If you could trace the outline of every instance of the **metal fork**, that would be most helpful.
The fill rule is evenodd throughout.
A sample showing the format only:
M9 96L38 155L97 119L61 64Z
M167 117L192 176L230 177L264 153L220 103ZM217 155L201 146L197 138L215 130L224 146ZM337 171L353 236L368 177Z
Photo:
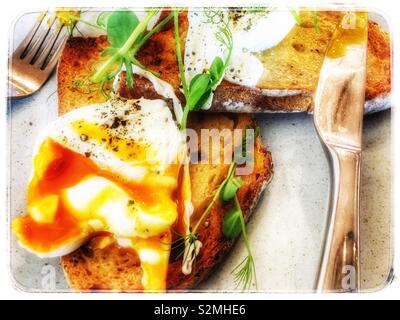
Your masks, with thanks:
M39 90L50 76L56 65L62 49L68 36L66 28L61 21L56 18L55 12L45 12L39 16L36 22L31 30L11 56L8 78L8 98L21 98L29 96Z

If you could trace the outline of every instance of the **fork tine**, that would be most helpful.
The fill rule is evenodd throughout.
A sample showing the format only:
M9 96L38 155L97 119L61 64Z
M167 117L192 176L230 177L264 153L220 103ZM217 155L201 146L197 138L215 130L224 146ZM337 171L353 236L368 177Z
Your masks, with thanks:
M42 49L40 54L37 58L34 64L36 66L37 66L42 69L45 67L46 62L50 56L60 38L62 38L63 34L63 30L64 26L60 23L57 23L55 27L55 31L54 29L46 40L46 42Z
M57 48L55 49L53 54L47 58L47 65L46 63L42 66L43 70L52 69L54 68L57 63L59 59L59 57L64 46L68 37L68 32L67 34L66 28L63 28L63 34L58 37L61 39L59 43Z
M39 55L43 46L51 31L53 25L55 21L55 18L46 29L46 27L40 28L42 29L39 33L31 48L29 50L27 54L23 59L26 59L30 64L34 64L34 63Z
M36 34L40 27L47 13L47 11L45 11L37 18L35 23L30 31L25 37L16 49L13 54L14 55L19 58L23 58L23 56L25 56L27 52L26 52Z
M23 97L28 96L40 89L52 73L59 59L60 55L68 36L67 28L60 22L54 12L42 15L30 33L23 41L16 52L12 53L11 68L8 80L10 90L8 91L9 97Z

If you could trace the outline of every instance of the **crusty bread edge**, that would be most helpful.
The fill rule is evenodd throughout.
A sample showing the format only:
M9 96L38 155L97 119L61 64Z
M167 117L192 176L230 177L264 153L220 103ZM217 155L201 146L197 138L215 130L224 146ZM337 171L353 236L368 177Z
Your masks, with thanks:
M269 179L265 180L261 186L251 206L248 211L248 213L245 217L245 221L246 225L247 225L253 214L256 210L259 205L260 200L263 195L265 190L272 180L274 175L273 163L271 160L271 173ZM222 254L220 258L221 260L217 262L214 267L208 271L204 278L202 278L200 282L195 285L196 288L200 283L202 284L214 274L214 270L219 266L221 261L226 259L234 250L234 248L239 240L240 237L235 239L232 245L229 250ZM196 289L193 287L187 290L179 291L169 290L169 292L187 292L189 291L193 293L199 292L200 293L204 292L204 290ZM207 292L215 292L213 293L221 292L221 290L212 290L207 289ZM233 290L222 290L224 292L230 292ZM271 157L271 155L268 151L268 156Z
M245 99L236 99L228 98L222 103L213 104L210 111L221 112L248 113L292 113L305 112L313 114L311 102L313 99L313 94L309 92L299 90L263 89L258 89L242 87L241 89L245 95L248 90L249 95L262 96L262 101L256 102ZM390 92L386 94L381 95L369 100L365 100L364 109L364 115L375 113L392 108L392 93ZM305 101L297 108L290 108L291 102L289 101L295 99L299 101ZM276 102L288 106L285 108L275 107Z
M392 107L392 93L387 94L379 96L374 98L375 99L365 101L364 110L364 114L372 114L381 111L389 109Z
M241 237L237 237L231 244L229 248L220 255L219 259L215 263L213 267L209 269L207 273L200 279L192 284L189 288L185 289L169 289L168 292L171 293L185 293L189 292L194 293L201 293L205 290L195 289L201 284L202 284L213 275L216 268L221 265L222 260L223 261L233 252L236 245L240 238ZM267 187L271 182L274 176L274 164L272 160L271 152L265 149L266 154L266 158L269 158L270 167L269 170L269 177L263 182L254 198L252 203L250 207L244 217L246 226L253 215L259 205L260 200L264 193ZM222 290L211 290L207 289L207 292L219 292ZM223 292L231 292L231 290L223 290Z

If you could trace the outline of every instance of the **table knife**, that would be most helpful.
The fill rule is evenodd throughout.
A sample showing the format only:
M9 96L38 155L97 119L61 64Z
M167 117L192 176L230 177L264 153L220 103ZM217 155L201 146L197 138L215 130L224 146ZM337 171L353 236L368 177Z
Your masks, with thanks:
M362 139L363 109L365 97L366 75L367 40L368 14L363 12L345 12L342 19L334 33L323 63L315 96L314 117L314 123L322 144L327 154L331 175L331 191L326 235L316 287L317 291L332 292L355 292L360 290L359 245L359 209L360 169L362 149Z

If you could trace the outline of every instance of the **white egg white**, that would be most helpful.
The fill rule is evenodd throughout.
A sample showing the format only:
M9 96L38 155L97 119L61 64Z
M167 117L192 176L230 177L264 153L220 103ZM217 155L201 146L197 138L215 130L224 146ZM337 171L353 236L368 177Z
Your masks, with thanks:
M219 24L215 19L212 22L206 12L196 9L189 9L188 16L189 24L185 47L185 75L188 82L197 74L209 68L213 60L217 56L226 59L227 55L227 49L217 39L215 35L220 29L221 25L228 25L232 33L233 43L233 51L231 60L225 74L225 79L233 83L239 84L244 86L255 87L258 81L262 75L265 67L254 53L260 52L276 46L288 34L295 24L295 20L288 10L279 10L275 8L269 8L251 11L253 10L245 9L221 10Z
M125 180L140 182L149 171L159 172L165 170L169 164L178 161L184 147L184 137L179 130L165 101L160 99L152 100L142 98L137 100L130 100L112 99L102 104L95 104L76 109L60 117L50 124L41 134L38 140L36 152L46 137L50 138L75 152L82 154L90 154L91 159L100 167L116 174ZM84 140L70 124L77 121L82 121L100 126L107 126L110 134L124 140L131 139L141 144L150 146L150 151L146 161L151 166L145 167L146 163L136 160L128 161L120 159L112 150L108 149L106 143L92 139ZM113 128L113 124L117 118L121 121L126 121L124 125Z
M186 153L186 148L184 136L177 126L167 105L164 100L149 100L148 99L129 100L113 99L101 104L90 105L76 109L60 117L48 125L39 137L34 151L33 158L37 156L44 141L50 139L72 151L90 158L97 167L108 172L124 181L140 185L145 177L152 173L155 178L151 182L155 188L164 184L164 173L171 164L182 164ZM138 237L143 239L159 235L169 231L176 219L176 209L170 205L166 208L161 203L149 209L144 209L138 204L127 205L131 199L129 194L122 188L111 180L100 176L93 175L87 177L76 184L63 190L60 196L63 202L68 204L71 215L75 215L83 223L81 234L66 241L49 252L34 252L27 243L19 242L22 246L41 257L53 257L65 255L76 249L94 233L100 231L110 232L116 238L131 238ZM130 160L122 159L107 145L107 141L98 140L93 137L82 137L77 131L73 124L78 122L93 124L97 127L106 129L109 134L123 141L127 140L148 146L151 151L149 157L138 161L134 158ZM183 182L187 197L183 199L187 207L183 219L187 224L192 210L190 205L190 183L187 179ZM49 219L44 214L39 212L36 219ZM29 208L35 208L35 203L31 203ZM117 118L119 125L114 125ZM171 181L177 186L178 181ZM150 181L146 180L147 186Z

